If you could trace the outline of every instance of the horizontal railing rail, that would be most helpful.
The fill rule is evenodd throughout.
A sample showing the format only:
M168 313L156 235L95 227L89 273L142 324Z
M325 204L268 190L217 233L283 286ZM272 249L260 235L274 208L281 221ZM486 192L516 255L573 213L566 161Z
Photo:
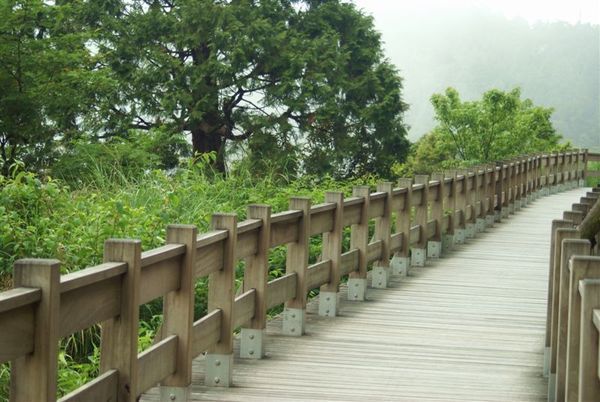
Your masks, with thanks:
M211 231L199 235L192 225L169 225L165 246L143 252L138 240L106 240L102 264L65 275L59 275L60 262L56 260L25 259L15 262L14 289L0 293L0 362L11 361L11 401L56 401L58 340L73 333L97 324L101 324L100 376L64 397L60 401L134 401L144 392L159 383L163 400L186 400L192 374L192 359L206 352L206 385L231 386L234 332L240 328L240 354L246 358L261 358L264 354L264 334L268 309L284 304L282 332L288 336L303 335L308 294L311 289L320 289L319 314L329 316L337 315L340 282L348 275L348 299L358 301L365 300L369 267L373 287L386 288L393 274L406 275L410 266L423 266L427 257L435 258L512 213L539 195L580 185L585 177L587 157L586 150L524 157L491 165L399 180L396 187L391 183L381 183L373 193L367 186L355 186L352 197L344 198L342 193L328 191L323 204L311 205L310 198L291 198L288 211L273 213L268 205L248 205L247 219L241 222L232 214L213 215ZM139 306L159 298L163 301L163 321L159 336L148 349L138 354ZM285 276L268 281L268 256L271 249L280 246L287 247ZM194 322L194 288L197 281L208 276L208 313ZM312 236L322 236L322 254L319 262L309 265L309 243ZM239 260L246 261L242 289L235 291L235 268ZM584 214L595 199L593 193L572 210L573 220ZM343 231L351 227L350 250L342 251ZM369 223L374 223L374 235L369 237Z

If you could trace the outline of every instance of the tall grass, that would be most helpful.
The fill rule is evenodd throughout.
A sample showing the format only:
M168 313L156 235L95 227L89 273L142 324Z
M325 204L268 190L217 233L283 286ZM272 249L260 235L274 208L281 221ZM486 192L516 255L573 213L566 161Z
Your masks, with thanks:
M212 213L221 212L236 212L240 220L245 218L247 204L255 203L270 204L274 213L287 209L290 197L299 195L312 197L314 203L323 201L325 192L329 190L342 191L349 195L354 184L375 184L376 178L369 177L353 181L337 182L329 177L308 176L293 180L275 172L266 172L260 177L251 174L240 165L226 178L212 171L202 162L190 164L169 174L160 170L150 170L141 175L129 175L116 164L112 166L88 163L85 179L66 182L21 171L8 178L0 176L0 282L5 290L9 287L13 264L16 259L30 257L61 259L61 271L66 274L101 262L104 241L109 238L140 238L144 251L164 244L167 225L173 223L195 224L200 232L209 231ZM99 335L98 328L93 327L72 335L61 342L59 389L61 396L97 376ZM162 306L159 300L140 307L140 337L142 344L148 345L161 321ZM269 261L271 279L282 275L285 268L285 247L271 250ZM207 280L199 280L196 286L196 318L206 313L207 295ZM8 395L8 368L0 365L0 400ZM320 241L314 238L311 245L311 261L315 261L320 253ZM241 264L238 268L238 280L242 273Z

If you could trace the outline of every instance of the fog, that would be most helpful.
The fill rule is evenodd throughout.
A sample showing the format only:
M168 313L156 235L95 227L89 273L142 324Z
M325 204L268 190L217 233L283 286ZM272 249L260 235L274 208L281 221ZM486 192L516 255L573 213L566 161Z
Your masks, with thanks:
M406 115L406 123L410 126L409 137L414 141L436 125L429 99L433 93L444 91L449 86L455 87L464 99L476 99L490 88L510 89L521 86L523 97L531 98L536 104L555 108L554 122L559 132L578 147L600 148L600 8L598 1L583 0L567 2L513 1L432 0L412 1L359 0L354 3L365 12L373 16L376 27L381 33L387 57L396 65L404 79L404 97L410 108Z

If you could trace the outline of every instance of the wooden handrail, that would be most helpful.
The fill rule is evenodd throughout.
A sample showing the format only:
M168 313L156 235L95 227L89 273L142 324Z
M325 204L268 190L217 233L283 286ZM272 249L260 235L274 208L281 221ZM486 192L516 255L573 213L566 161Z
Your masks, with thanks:
M96 324L119 328L110 332L112 340L101 345L103 363L101 376L63 398L67 401L116 398L120 400L133 400L150 387L167 379L166 387L186 381L185 366L190 359L209 349L229 354L232 331L265 314L267 309L283 304L295 308L305 308L307 291L326 285L327 289L335 291L340 276L350 275L355 278L366 278L366 264L374 262L385 269L392 255L407 257L412 247L422 248L433 242L441 243L443 237L487 217L498 219L504 214L512 212L533 195L557 185L572 185L585 177L585 162L597 159L586 151L524 157L490 166L475 167L456 174L438 174L431 178L420 178L418 184L395 186L383 183L376 191L341 199L332 194L327 202L310 206L299 199L290 210L272 214L264 219L251 218L240 222L224 215L216 221L213 230L190 238L188 226L185 242L176 240L160 247L142 252L136 242L124 243L112 242L104 263L62 276L56 285L38 286L24 285L0 294L0 362L13 361L16 368L13 378L24 375L21 362L39 354L33 343L46 331L46 320L40 315L50 311L56 317L51 342ZM238 260L247 259L281 245L288 245L289 257L286 275L254 288L248 288L236 298L230 275ZM136 342L117 342L118 333L130 335L137 323L136 312L139 306L157 298L165 300L165 321L170 324L157 336L160 340L139 355ZM208 314L194 322L182 323L178 316L193 309L176 307L187 297L182 292L190 287L189 277L193 281L209 276L210 308ZM321 235L328 239L328 248L322 260L308 267L308 237ZM49 386L10 396L15 400L53 400ZM56 366L47 355L39 360L50 366L39 371L45 383L56 384ZM357 235L350 250L342 252L338 238L346 226ZM369 220L376 220L376 236L369 242L366 236ZM253 269L269 269L262 259L254 262ZM588 195L580 201L587 206L598 199ZM416 209L415 220L411 220L412 208ZM43 353L54 353L52 349L42 348ZM181 342L188 337L190 348ZM256 273L255 280L267 272ZM126 389L127 381L134 385Z

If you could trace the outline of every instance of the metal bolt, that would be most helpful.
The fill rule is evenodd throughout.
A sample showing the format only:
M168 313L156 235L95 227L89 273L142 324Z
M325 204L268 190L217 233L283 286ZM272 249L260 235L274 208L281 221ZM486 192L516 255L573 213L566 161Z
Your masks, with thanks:
M355 283L355 287L359 287L359 284L357 283Z
M254 335L249 335L249 339L252 340L254 339Z
M216 366L220 366L221 364L220 360L216 360L215 363Z
M176 396L175 394L171 394L170 393L169 398L171 401L175 401L176 400Z
M253 355L254 353L253 349L252 351L251 349L249 352L249 355Z
M326 297L326 301L330 301L330 297Z
M326 310L326 314L329 314L330 310Z
M291 328L290 330L291 332L295 332L295 328Z
M296 316L297 315L293 314L292 313L291 318L296 318Z
M221 383L220 382L220 378L219 377L215 377L214 379L214 383L217 384Z
M379 282L378 285L381 286L382 284L382 282Z

